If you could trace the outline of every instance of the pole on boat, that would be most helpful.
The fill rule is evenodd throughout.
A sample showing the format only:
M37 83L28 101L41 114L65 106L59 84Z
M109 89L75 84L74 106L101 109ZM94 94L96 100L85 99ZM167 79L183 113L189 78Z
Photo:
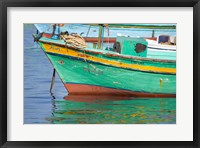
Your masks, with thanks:
M109 31L109 25L107 24L105 25L107 29L108 37L107 45L108 47L107 46L108 50L110 50L109 39L110 34Z
M101 46L101 49L103 49L104 41L104 25L102 31Z
M50 93L52 93L52 89L55 81L55 71L56 71L54 67L53 72L52 79L50 89Z
M103 24L99 24L99 29L98 42L98 49L101 49L102 40L103 28Z
M152 37L154 37L155 32L156 31L152 30Z

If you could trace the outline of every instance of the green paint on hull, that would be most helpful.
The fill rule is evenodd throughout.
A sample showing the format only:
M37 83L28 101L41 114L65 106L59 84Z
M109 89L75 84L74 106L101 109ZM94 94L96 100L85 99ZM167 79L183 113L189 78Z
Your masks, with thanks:
M94 63L90 63L72 58L69 58L64 56L49 54L47 52L47 55L64 83L71 83L86 84L99 86L117 89L120 89L140 92L153 93L176 94L176 75L172 75L162 74L143 72L114 67L110 66L102 65Z
M171 60L176 60L176 51L165 51L153 50L150 49L149 51L148 49L147 58L164 59Z

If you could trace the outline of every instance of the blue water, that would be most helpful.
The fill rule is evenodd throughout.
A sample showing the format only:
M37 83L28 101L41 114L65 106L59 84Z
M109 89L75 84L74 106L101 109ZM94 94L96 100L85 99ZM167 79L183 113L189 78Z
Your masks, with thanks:
M176 123L176 98L134 98L112 97L103 98L99 97L89 97L81 96L77 98L71 98L67 96L68 94L57 74L56 75L55 83L53 89L53 95L49 92L52 76L53 68L46 56L37 44L33 40L32 34L37 32L33 25L29 24L30 25L24 25L24 123L27 124L98 124L124 124L128 123L135 124L172 124ZM69 25L70 31L79 33L83 32L87 33L88 26L82 26L75 24L77 25ZM151 30L144 30L132 29L129 33L138 36L151 36ZM175 30L156 30L155 35L163 34L175 35ZM111 34L114 36L116 32L127 33L122 29L113 29ZM98 32L92 31L93 32L87 36L96 36ZM92 30L97 30L95 26Z

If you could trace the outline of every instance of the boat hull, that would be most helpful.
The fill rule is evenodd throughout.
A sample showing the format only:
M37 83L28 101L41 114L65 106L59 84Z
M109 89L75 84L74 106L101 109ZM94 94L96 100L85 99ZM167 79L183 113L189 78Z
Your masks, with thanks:
M100 94L111 95L128 95L146 97L175 97L176 91L176 74L162 74L150 72L144 72L136 70L133 70L115 67L107 65L103 65L98 63L93 63L78 59L79 58L70 57L53 53L46 53L51 62L58 73L66 88L70 94L78 94L82 95L87 94L102 95Z
M109 51L93 49L86 48L82 49L76 49L70 48L65 45L64 41L60 40L54 40L41 37L38 43L41 47L47 56L60 77L64 85L70 94L78 95L114 95L150 97L176 97L176 62L173 60L164 60L144 58L138 57L128 56L119 54Z

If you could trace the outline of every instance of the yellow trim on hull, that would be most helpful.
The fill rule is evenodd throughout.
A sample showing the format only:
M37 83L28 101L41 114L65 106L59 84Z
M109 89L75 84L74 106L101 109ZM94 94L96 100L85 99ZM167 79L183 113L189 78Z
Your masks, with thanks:
M104 59L93 56L86 54L82 53L78 51L73 50L66 47L62 47L55 45L42 43L43 47L44 48L46 52L50 52L51 53L65 55L74 57L79 58L83 58L83 59L95 62L98 62L107 65L109 65L117 67L126 68L136 70L151 72L165 73L172 74L176 74L176 68L165 68L152 66L148 66L135 64L130 64L119 62L117 61Z

